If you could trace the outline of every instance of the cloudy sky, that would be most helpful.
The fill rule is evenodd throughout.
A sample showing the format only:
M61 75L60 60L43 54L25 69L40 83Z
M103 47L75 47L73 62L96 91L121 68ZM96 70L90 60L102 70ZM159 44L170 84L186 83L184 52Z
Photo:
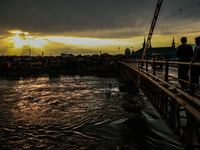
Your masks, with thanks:
M145 36L147 37L155 9L157 0L0 0L0 55L27 55L29 47L31 50L33 55L41 55L42 51L43 51L45 55L60 55L61 52L66 52L74 54L92 54L99 53L100 49L104 53L116 54L119 53L124 53L124 49L128 46L131 50L137 50L141 48ZM180 44L180 38L184 36L188 37L188 44L194 44L194 38L200 35L200 0L164 0L156 26L152 40L152 46L154 47L171 46L173 35L177 46Z

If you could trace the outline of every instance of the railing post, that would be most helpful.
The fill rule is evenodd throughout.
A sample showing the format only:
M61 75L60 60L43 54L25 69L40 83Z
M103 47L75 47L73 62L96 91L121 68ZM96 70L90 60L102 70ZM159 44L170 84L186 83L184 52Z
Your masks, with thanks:
M185 145L186 149L196 150L199 148L195 148L192 146L196 143L198 143L198 141L197 136L195 132L196 132L195 130L198 123L196 123L196 121L191 114L187 113L187 122L185 130L185 140L184 138L185 142Z
M155 69L156 71L156 64L154 59L153 61L153 75L156 75Z
M146 59L146 70L148 73L148 63Z
M193 73L194 71L192 61L190 64L190 79L189 79L190 81L190 85L189 86L191 94L194 94L194 90L193 79Z
M138 59L138 68L140 68L140 61Z
M170 126L176 129L178 127L177 114L176 116L178 109L177 110L178 106L178 103L175 99L171 98L170 105L170 111L169 116Z
M169 70L169 66L166 60L165 65L165 81L168 82L168 76Z
M144 63L142 59L141 62L141 69L143 69Z
M165 92L161 91L161 100L160 109L161 115L164 116L162 117L166 119L167 117L166 105L167 95Z

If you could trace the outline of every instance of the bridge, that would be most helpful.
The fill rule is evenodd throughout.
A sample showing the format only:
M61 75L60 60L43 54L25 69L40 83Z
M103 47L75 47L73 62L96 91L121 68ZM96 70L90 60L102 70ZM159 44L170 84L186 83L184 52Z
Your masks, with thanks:
M128 59L130 60L126 60L119 62L120 70L127 74L130 78L142 91L160 115L165 121L174 134L179 140L186 149L200 149L200 100L198 91L194 92L194 88L195 84L191 82L191 76L192 72L191 70L192 66L196 65L200 65L200 64L196 63L186 63L170 61L163 61L141 60L134 60ZM179 64L190 65L190 81L185 81L177 78L177 67ZM188 83L190 88L186 91L180 88L179 80Z
M159 13L163 0L158 0L155 12L152 21L146 44L143 51L142 60L130 59L119 62L120 70L127 74L132 81L139 87L160 115L165 121L174 134L179 140L186 149L196 150L200 150L200 91L195 89L200 89L200 86L192 82L192 78L195 71L193 66L200 66L200 63L192 63L169 61L163 61L147 60L146 52L148 50ZM189 65L190 71L190 77L189 81L182 80L177 77L178 69L178 65ZM189 85L189 89L186 90L181 88L179 81L187 83ZM158 69L157 67L162 67Z

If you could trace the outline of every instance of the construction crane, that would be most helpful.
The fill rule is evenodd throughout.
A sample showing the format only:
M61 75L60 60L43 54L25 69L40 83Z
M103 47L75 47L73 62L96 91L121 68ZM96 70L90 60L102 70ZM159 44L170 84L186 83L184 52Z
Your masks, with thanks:
M145 47L143 52L142 59L143 61L145 57L146 56L146 52L148 48L151 41L151 40L153 33L156 23L159 13L163 0L158 0L156 8L153 19L151 25L149 33Z

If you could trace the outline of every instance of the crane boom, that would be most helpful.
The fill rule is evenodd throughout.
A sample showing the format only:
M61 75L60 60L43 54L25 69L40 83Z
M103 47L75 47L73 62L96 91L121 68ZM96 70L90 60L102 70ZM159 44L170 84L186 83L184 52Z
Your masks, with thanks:
M149 33L145 47L143 52L142 59L143 60L145 58L147 49L148 49L149 45L150 44L153 33L156 23L159 13L163 0L158 0L156 8L153 19L151 25Z

